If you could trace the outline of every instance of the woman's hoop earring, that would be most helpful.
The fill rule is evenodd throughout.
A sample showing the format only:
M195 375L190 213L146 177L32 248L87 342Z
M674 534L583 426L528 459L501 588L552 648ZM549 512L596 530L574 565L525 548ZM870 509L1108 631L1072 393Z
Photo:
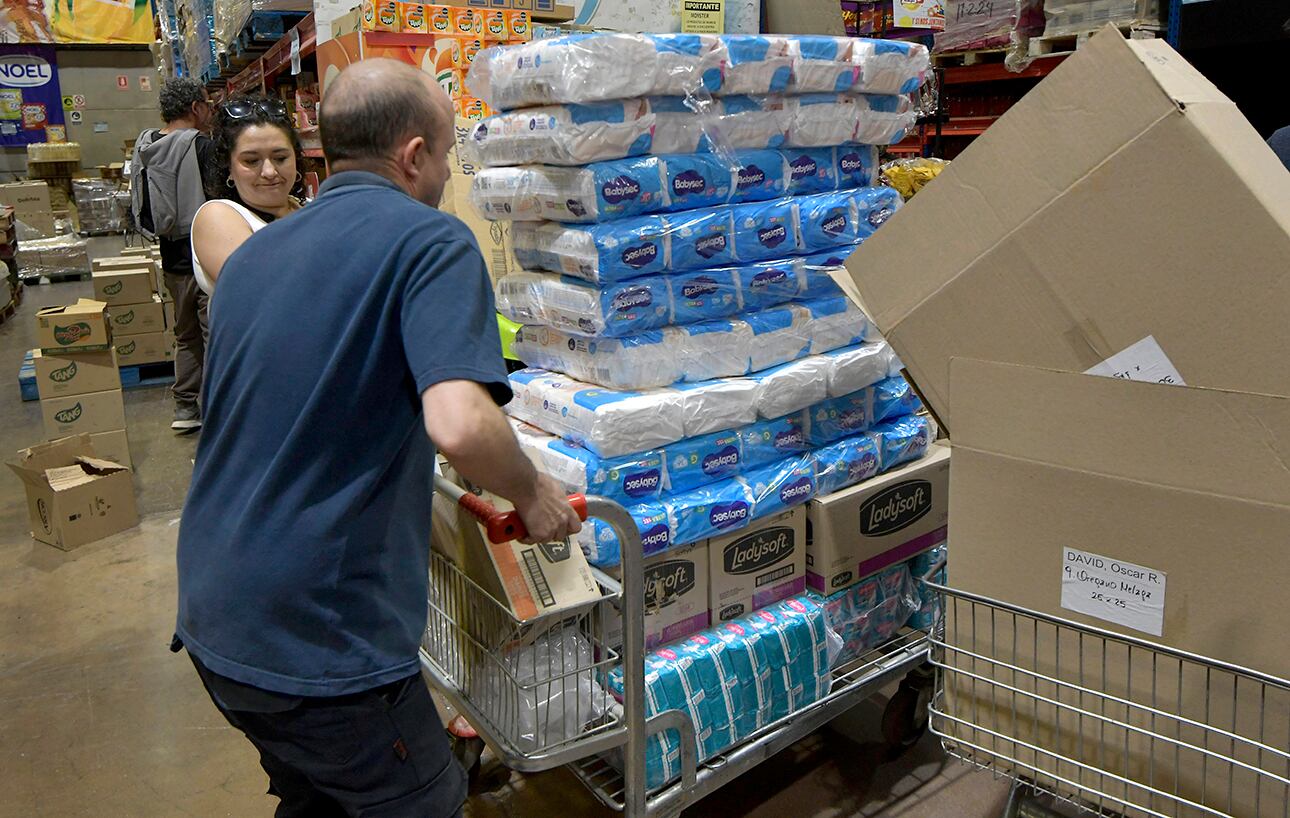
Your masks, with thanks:
M226 187L233 188L235 187L235 183L231 175L226 178Z
M295 176L295 182L298 184L303 181L303 177L302 173L298 171Z

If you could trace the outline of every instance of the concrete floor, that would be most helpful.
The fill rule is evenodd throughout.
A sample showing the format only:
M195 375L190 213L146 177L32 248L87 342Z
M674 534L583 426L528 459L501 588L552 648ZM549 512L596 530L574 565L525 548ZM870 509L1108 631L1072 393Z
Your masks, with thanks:
M0 817L270 816L274 805L252 747L225 723L206 696L187 659L168 652L174 613L174 552L179 512L188 483L196 438L173 436L168 427L172 407L164 387L127 390L124 395L139 507L145 518L140 527L66 553L34 542L28 535L22 485L12 476L0 481L0 737ZM749 775L690 809L685 816L748 816L752 818L862 816L893 818L994 818L1002 813L1007 785L945 758L929 735L898 760L886 761L875 733L883 702L876 699L857 708L834 727L808 737ZM512 774L487 758L479 787L467 806L468 817L551 816L590 818L608 815L566 771L527 776ZM91 294L88 282L28 287L20 312L0 330L0 452L10 453L41 439L38 405L21 401L15 378L24 350L31 346L34 309ZM111 240L95 240L99 256L116 252Z

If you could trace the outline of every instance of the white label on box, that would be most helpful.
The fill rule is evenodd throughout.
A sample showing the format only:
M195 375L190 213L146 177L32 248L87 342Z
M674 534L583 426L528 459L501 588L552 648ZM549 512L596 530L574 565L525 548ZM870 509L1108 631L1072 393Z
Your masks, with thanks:
M1066 547L1063 554L1061 607L1157 636L1162 636L1167 575L1161 571Z
M1087 370L1085 374L1147 382L1177 385L1185 385L1182 377L1153 336L1148 336Z

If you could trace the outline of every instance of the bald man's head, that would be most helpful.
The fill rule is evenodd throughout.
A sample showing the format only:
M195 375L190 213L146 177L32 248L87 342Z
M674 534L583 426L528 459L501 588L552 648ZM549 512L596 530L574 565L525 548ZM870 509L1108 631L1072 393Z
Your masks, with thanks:
M377 57L352 64L331 81L321 105L319 125L324 152L329 162L363 164L386 161L394 155L400 146L417 136L424 138L431 152L446 152L450 146L441 142L452 139L452 103L431 77L405 63Z

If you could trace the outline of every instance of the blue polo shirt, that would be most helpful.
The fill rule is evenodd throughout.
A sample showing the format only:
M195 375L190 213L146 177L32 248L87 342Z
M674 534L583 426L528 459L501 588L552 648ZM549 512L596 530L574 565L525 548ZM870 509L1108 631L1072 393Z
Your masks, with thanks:
M205 370L203 429L179 534L177 635L202 664L219 675L265 690L300 696L334 696L367 690L408 676L418 670L417 651L426 622L428 555L434 450L424 428L419 394L444 380L470 380L485 385L499 404L510 400L489 279L474 237L458 219L416 202L387 180L366 172L342 172L328 178L314 204L255 233L226 261L215 292Z

